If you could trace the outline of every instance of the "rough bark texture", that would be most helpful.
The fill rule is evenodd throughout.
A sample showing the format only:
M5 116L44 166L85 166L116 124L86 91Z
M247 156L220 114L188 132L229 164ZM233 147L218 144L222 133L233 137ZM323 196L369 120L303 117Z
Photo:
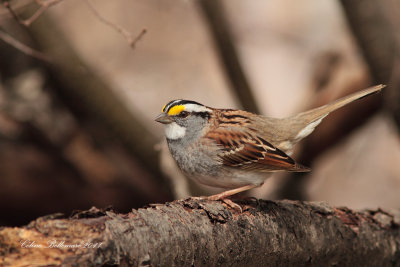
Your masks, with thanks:
M88 211L78 213L70 218L61 218L56 215L39 218L23 228L3 228L0 232L0 266L48 265L55 264L76 264L80 266L90 266L112 264L139 266L299 266L307 265L322 266L336 265L341 266L400 266L400 212L389 213L381 210L356 212L345 208L333 208L324 203L311 203L295 201L241 201L242 213L231 209L221 202L186 200L163 204L132 211L128 214L117 214L111 211L103 211L93 208ZM54 248L47 248L50 242ZM85 243L90 244L89 248L84 247Z

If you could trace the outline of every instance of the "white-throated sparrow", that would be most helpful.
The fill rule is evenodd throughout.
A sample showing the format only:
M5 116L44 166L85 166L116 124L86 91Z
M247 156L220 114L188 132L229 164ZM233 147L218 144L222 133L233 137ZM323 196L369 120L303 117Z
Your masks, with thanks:
M213 200L223 199L231 195L262 185L270 172L280 171L301 172L306 172L311 170L297 163L288 155L297 142L310 134L321 121L325 117L331 112L345 105L370 94L380 91L385 85L377 85L352 94L320 107L286 118L272 118L240 110L211 108L196 102L187 100L172 100L164 106L161 113L155 120L165 125L165 133L170 152L180 168L187 176L202 184L216 187L225 188L230 190L205 198Z

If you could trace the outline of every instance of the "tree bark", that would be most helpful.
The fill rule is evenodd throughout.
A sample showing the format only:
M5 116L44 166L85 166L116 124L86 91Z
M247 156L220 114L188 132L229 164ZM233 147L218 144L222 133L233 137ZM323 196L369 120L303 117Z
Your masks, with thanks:
M116 264L134 266L299 266L307 265L322 266L336 265L341 266L400 266L400 211L386 212L379 209L357 212L344 208L333 208L324 203L315 203L295 201L240 201L243 213L231 209L221 202L213 201L178 200L171 203L161 204L136 210L126 214L117 214L112 211L104 211L94 208L76 214L69 218L60 218L58 214L40 218L21 228L3 228L0 232L0 266L13 266L65 264L69 265L88 266Z

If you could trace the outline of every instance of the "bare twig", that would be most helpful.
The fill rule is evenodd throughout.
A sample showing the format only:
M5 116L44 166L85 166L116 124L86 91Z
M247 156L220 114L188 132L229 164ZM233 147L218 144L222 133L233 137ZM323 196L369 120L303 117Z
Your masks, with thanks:
M24 21L24 24L27 26L31 25L39 16L43 14L46 10L52 6L57 4L63 0L51 0L45 1L37 0L36 2L41 6L30 18Z
M40 7L32 16L25 20L20 17L11 7L9 1L5 1L3 5L7 8L13 17L21 24L27 27L28 27L43 14L46 10L52 6L57 4L64 0L49 0L45 1L41 0L37 0L35 1Z
M131 47L134 48L136 44L144 35L145 33L146 35L147 30L148 29L144 28L142 30L134 39L130 44Z
M91 1L89 0L85 0L88 5L91 11L99 20L99 21L115 30L125 37L131 47L134 48L136 44L144 35L147 31L147 29L143 28L141 32L135 37L127 30L121 26L106 19L95 9Z
M40 52L22 43L11 36L0 28L0 39L4 41L6 43L12 46L25 54L40 60L45 61L51 63L51 59L47 56Z
M14 19L18 21L18 23L23 24L22 20L14 11L11 7L8 1L6 1L2 4L5 5L3 6L7 8Z

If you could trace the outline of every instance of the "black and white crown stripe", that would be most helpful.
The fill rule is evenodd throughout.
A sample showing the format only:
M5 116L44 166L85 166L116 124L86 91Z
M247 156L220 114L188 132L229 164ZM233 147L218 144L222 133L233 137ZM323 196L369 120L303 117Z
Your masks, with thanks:
M169 110L173 107L178 105L182 105L185 106L185 111L189 112L200 113L205 112L209 112L213 111L209 108L197 102L188 100L183 100L179 99L177 100L173 100L166 104L162 111L163 112L168 113Z

